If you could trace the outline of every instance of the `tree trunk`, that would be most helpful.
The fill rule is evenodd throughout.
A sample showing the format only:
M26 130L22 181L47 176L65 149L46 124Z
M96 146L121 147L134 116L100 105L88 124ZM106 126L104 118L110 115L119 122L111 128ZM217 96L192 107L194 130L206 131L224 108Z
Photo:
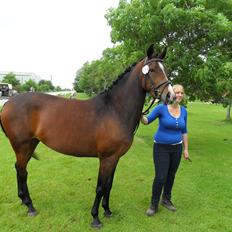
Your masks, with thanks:
M227 121L231 120L231 119L230 115L232 102L230 102L227 108L226 119Z

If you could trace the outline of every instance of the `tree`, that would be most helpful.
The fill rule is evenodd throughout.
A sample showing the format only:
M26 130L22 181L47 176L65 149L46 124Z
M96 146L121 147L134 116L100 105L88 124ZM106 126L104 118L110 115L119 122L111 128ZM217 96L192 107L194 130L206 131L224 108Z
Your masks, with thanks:
M34 80L30 79L27 81L21 86L21 90L27 92L31 91L31 89L34 89L35 92L38 88L38 85L37 84Z
M150 44L155 42L158 53L163 45L168 47L168 55L165 61L169 75L173 82L183 84L191 100L197 99L222 103L226 106L231 101L225 101L225 92L222 86L229 86L230 78L227 77L231 74L228 64L232 58L232 0L223 1L201 0L120 0L118 7L114 9L110 9L106 15L108 23L111 27L111 40L117 45L112 49L107 49L100 60L88 64L88 72L81 72L78 81L82 83L82 78L86 78L85 83L85 88L93 89L97 88L97 92L110 84L107 82L113 79L104 77L110 69L111 74L119 74L119 70L141 58ZM232 95L230 87L227 89L227 98ZM96 83L97 87L93 86Z
M84 91L80 86L79 82L80 78L80 75L79 75L81 71L81 69L76 72L76 76L74 80L73 86L75 91L78 92L83 92Z
M192 0L164 0L160 1L156 0L134 0L129 2L125 0L121 0L117 9L111 9L107 15L108 22L112 29L111 35L114 43L118 42L126 45L128 55L133 50L143 50L147 44L157 40L157 48L161 45L167 46L169 51L167 60L165 62L170 72L170 76L174 82L178 82L182 83L191 99L212 100L219 102L223 101L223 91L219 92L218 84L223 76L226 72L224 64L230 61L232 57L231 52L232 45L231 41L232 35L232 24L231 19L232 1L218 1ZM217 62L218 70L212 65Z
M217 85L219 91L222 95L222 101L221 101L224 107L227 107L226 120L231 120L231 115L232 97L232 62L225 62L223 66L222 68L221 66L221 72L223 72L223 75L219 76L221 77L216 79L218 80Z
M86 62L80 70L76 74L74 85L74 88L77 92L79 88L90 96L97 94L102 91L108 88L111 84L114 79L117 79L117 77L123 69L127 66L128 60L122 57L123 53L122 52L122 46L118 46L114 48L108 48L103 51L102 59L90 62Z
M56 86L54 90L57 91L62 91L62 88L60 86Z
M9 73L3 77L2 82L12 84L13 87L17 87L21 84L20 83L18 79L17 80L15 74L11 72Z
M55 88L50 80L40 80L38 84L38 89L36 89L40 92L45 92L54 91Z

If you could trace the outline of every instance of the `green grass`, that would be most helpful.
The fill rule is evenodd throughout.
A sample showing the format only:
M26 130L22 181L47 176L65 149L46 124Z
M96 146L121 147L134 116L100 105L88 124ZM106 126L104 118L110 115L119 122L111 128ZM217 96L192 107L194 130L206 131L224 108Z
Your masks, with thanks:
M232 201L232 174L231 170L232 162L232 123L224 121L225 115L225 109L217 105L195 102L188 104L189 153L193 162L182 160L176 178L173 190L173 200L178 210L174 213L168 211L161 206L158 214L150 218L146 217L144 213L149 205L151 193L151 187L154 174L152 155L152 137L156 127L155 123L148 126L140 125L135 137L133 145L127 154L121 158L116 171L110 203L114 215L109 219L103 218L103 211L101 207L99 214L103 224L101 231L130 232L134 231L143 232L151 231L168 232L199 232L204 231L227 232L232 231L231 223ZM95 195L95 189L99 162L98 159L84 158L76 158L58 154L41 144L37 149L41 161L31 160L28 166L28 185L33 202L39 213L36 217L32 218L27 217L26 208L22 206L17 196L16 180L14 166L15 156L6 137L0 131L0 225L1 231L36 231L72 231L94 231L90 226L92 219L90 212Z

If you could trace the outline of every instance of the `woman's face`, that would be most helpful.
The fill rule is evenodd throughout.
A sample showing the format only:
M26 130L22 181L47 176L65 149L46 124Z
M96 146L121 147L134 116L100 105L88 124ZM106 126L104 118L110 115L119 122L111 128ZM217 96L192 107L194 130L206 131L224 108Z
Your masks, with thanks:
M176 97L175 101L178 103L179 103L183 100L184 94L183 88L181 87L176 87L174 90Z

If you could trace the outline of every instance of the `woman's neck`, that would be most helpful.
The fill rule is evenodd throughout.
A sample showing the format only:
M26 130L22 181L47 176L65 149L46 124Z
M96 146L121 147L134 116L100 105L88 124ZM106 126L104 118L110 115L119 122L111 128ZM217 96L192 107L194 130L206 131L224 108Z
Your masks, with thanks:
M180 108L179 107L179 103L176 102L170 105L169 106L174 109Z

